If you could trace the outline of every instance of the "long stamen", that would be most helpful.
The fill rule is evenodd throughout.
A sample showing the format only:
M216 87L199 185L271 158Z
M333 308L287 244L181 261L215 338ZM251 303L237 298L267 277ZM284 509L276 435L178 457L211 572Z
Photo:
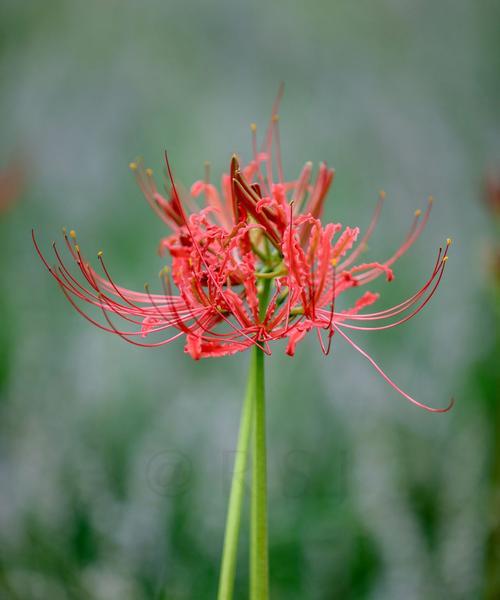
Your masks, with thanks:
M312 172L312 162L307 162L304 167L297 181L292 200L294 204L295 208L295 213L299 213L302 207L306 194Z
M282 163L281 143L280 139L279 120L279 115L277 114L273 116L273 127L274 137L276 152L276 162L277 166L279 183L283 184L284 180L283 166Z
M105 274L105 275L115 291L117 295L121 298L128 304L132 307L138 309L139 307L135 304L129 301L121 292L111 277L107 268L104 262L103 256L103 252L99 250L98 255L98 259Z
M387 318L401 313L417 302L423 294L427 290L438 273L439 267L441 264L441 257L442 249L440 248L438 253L438 257L431 275L424 285L413 295L401 303L385 310L372 313L365 313L361 315L348 316L349 319L360 320L377 320L383 318Z
M272 108L271 116L264 140L262 150L263 152L267 153L266 167L268 183L268 189L272 191L273 183L272 156L272 151L274 128L274 122L275 118L278 114L279 108L284 91L284 83L282 82L279 87L277 95Z
M264 176L262 172L260 156L259 155L257 145L257 126L254 122L250 126L252 137L252 147L253 159L256 165L256 173L262 188L265 191L266 195L269 195L269 190L266 184Z
M321 333L318 327L317 329L317 333L320 343L321 349L324 355L328 355L331 349L331 345L333 337L333 330L332 326L335 312L336 284L336 274L337 260L332 258L332 281L331 302L330 315L328 323L322 328L328 331L328 339L327 346L325 347Z
M408 315L393 323L381 326L370 327L353 325L345 323L340 323L341 327L346 327L350 329L366 331L378 331L392 328L404 323L420 312L430 300L440 284L445 268L445 264L448 259L447 255L442 261L442 267L439 271L439 275L436 282L428 295L422 303L412 312ZM388 318L387 315L381 318ZM405 310L409 308L408 306Z
M401 389L382 369L368 353L362 349L335 324L333 326L336 331L355 349L370 362L375 369L391 387L410 402L415 405L429 412L436 413L441 413L448 412L452 407L454 403L454 399L452 398L448 406L444 408L435 408L418 401Z
M144 169L141 159L130 163L129 166L130 170L134 173L137 183L148 203L157 216L171 229L176 230L178 226L173 215L169 214L168 205L159 202L160 198L153 180L153 173L151 169Z
M262 152L271 147L272 142L273 130L273 120L274 116L278 114L279 108L284 92L284 84L282 81L279 86L277 94L272 107L271 116L266 132L263 143Z

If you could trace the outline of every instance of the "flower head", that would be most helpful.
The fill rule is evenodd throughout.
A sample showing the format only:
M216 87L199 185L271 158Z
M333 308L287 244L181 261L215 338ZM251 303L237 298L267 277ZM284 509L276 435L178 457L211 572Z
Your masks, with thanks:
M430 198L424 212L417 210L403 242L391 256L379 262L359 260L377 224L385 197L381 191L371 222L362 236L358 227L345 227L338 223L321 223L323 208L335 171L322 162L314 176L312 163L307 162L296 180L286 180L283 171L279 138L278 97L261 148L257 144L256 126L252 124L253 159L243 167L234 155L228 173L222 176L220 190L211 182L208 166L204 179L194 183L188 194L181 194L176 184L166 155L167 193L159 191L152 172L140 160L129 165L150 205L169 230L160 242L158 251L167 263L160 273L163 293L152 293L147 285L143 293L120 287L111 276L102 254L98 253L99 269L95 269L84 256L73 231L63 233L68 254L78 268L80 277L74 275L54 243L55 266L50 265L33 237L38 253L70 302L79 313L100 328L115 334L135 345L146 347L161 346L185 337L185 351L194 359L234 354L257 345L270 355L272 342L285 339L287 355L294 356L297 344L310 332L315 331L323 353L328 354L335 334L344 339L369 360L386 381L408 400L431 411L448 410L430 408L403 392L348 335L348 330L373 331L394 327L410 319L424 307L435 292L443 276L451 240L439 251L432 271L421 288L400 304L377 312L365 312L378 298L378 294L364 290L350 308L339 311L336 307L336 299L348 290L365 286L378 278L393 279L393 265L419 238L428 220L432 205ZM96 306L104 317L100 320L88 310Z

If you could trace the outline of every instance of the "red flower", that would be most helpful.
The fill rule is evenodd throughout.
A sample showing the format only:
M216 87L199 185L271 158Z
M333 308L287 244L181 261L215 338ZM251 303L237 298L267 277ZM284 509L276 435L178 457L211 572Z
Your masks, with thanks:
M171 231L159 245L160 256L170 256L170 266L165 266L160 275L164 293L152 294L148 287L141 293L122 288L114 282L99 252L100 275L84 257L73 231L64 236L67 249L80 271L81 278L74 277L54 243L55 266L50 266L33 237L39 255L75 309L92 323L138 346L161 346L182 337L186 340L185 351L195 359L233 354L257 344L270 355L270 342L287 339L286 352L293 357L298 342L314 329L324 353L328 354L335 332L368 359L389 384L412 403L432 411L448 410L430 408L407 395L390 379L367 353L356 345L347 334L348 330L374 331L395 327L416 315L435 293L444 272L450 240L440 249L433 269L424 285L403 303L378 312L361 312L378 299L379 295L366 290L349 310L336 310L336 299L347 290L365 285L383 275L390 282L393 278L392 266L418 239L428 220L432 204L431 198L424 213L417 211L404 241L391 257L381 262L358 262L379 218L385 196L381 191L373 217L364 235L359 239L360 228L343 227L340 223L322 224L320 219L327 194L335 173L322 162L314 179L312 164L307 162L297 180L285 181L282 167L276 102L262 149L257 150L256 127L252 124L253 160L242 169L236 157L232 158L229 174L222 175L221 192L210 182L208 171L204 180L193 183L188 197L181 199L166 159L170 191L167 196L160 193L150 170L138 162L130 165L149 204ZM87 309L98 306L105 322L98 321ZM204 198L204 208L199 208L195 200ZM118 316L124 325L114 323Z

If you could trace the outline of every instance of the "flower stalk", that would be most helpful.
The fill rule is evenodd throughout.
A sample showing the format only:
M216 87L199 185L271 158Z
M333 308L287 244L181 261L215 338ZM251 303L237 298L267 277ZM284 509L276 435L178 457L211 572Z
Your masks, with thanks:
M250 563L250 600L267 600L269 596L268 587L268 545L267 510L267 463L266 440L265 409L264 356L263 350L256 346L253 351L255 358L255 397L253 443L252 497L251 502L251 540Z
M245 398L241 418L231 486L221 566L218 595L218 600L232 600L234 587L240 526L245 486L245 478L249 452L250 436L253 431L253 460L251 510L250 589L250 600L266 600L268 596L268 547L267 524L267 463L265 421L264 351L256 345L252 352ZM259 294L259 310L262 319L265 314L270 292L270 282L266 280Z
M245 487L245 477L248 460L250 438L252 427L256 380L257 356L254 351L251 357L246 394L243 406L232 478L227 516L218 593L218 600L232 600L233 594L241 517Z
M258 345L253 350L255 362L255 393L254 416L252 478L251 515L250 582L250 600L267 600L269 595L268 540L267 509L267 463L265 395L264 353ZM259 319L264 320L266 313L270 291L270 279L265 279L259 295Z

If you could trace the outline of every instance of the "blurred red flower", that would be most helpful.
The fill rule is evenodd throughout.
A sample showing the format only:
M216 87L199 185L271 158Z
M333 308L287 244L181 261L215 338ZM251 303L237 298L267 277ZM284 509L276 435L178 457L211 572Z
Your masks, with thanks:
M0 170L0 213L4 213L18 200L25 182L25 174L23 166L23 161L14 158L6 167Z

